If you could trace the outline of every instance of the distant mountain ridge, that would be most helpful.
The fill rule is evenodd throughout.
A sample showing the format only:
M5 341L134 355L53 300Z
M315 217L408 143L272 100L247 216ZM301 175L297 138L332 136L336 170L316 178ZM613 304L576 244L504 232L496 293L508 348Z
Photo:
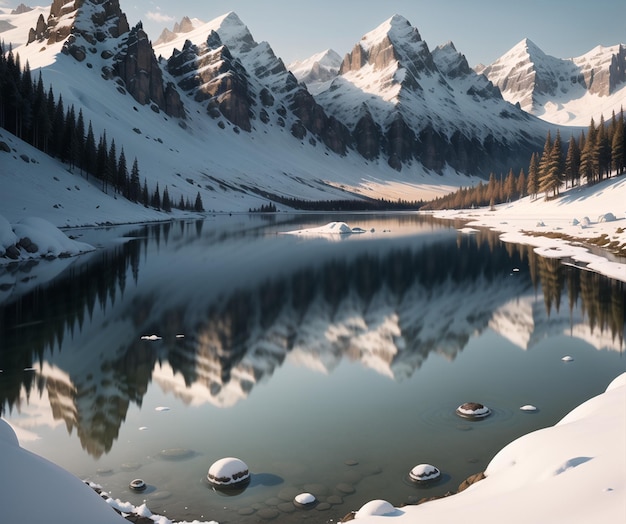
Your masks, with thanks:
M488 66L477 66L476 71L485 75L500 89L505 99L513 103L518 103L524 110L554 122L587 125L591 116L588 109L583 111L584 104L597 111L601 107L607 118L613 110L618 112L626 100L626 46L622 44L609 47L598 46L584 55L570 59L555 58L545 53L529 39L524 39L501 57Z
M153 46L140 23L131 29L118 0L54 0L49 9L13 15L0 8L0 19L17 28L6 31L23 44L14 48L34 68L40 68L45 82L94 124L94 130L125 145L159 184L180 187L184 197L194 198L198 190L218 208L225 192L245 194L247 200L274 195L316 200L342 198L377 198L388 195L421 195L421 186L470 184L459 174L487 178L489 174L527 167L531 153L541 150L547 131L556 128L505 101L498 87L472 69L451 42L431 50L408 20L397 14L363 36L338 65L337 55L329 51L290 70L266 42L256 42L247 27L233 11L207 23L186 17Z

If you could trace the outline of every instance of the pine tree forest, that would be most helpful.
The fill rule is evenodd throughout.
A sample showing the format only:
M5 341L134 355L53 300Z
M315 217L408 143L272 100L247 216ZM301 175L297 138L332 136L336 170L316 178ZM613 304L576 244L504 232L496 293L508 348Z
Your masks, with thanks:
M497 176L492 172L487 183L480 182L477 186L460 189L424 205L421 209L454 209L489 206L512 201L528 196L535 200L542 195L546 199L556 198L562 188L579 186L583 184L592 185L612 176L622 176L626 170L626 126L623 108L618 116L613 112L608 124L602 116L598 125L592 119L586 132L582 131L577 139L572 135L565 145L558 130L554 139L548 131L542 152L533 153L529 161L527 173L522 168L517 175L511 169L507 175Z
M105 130L97 139L90 121L86 123L81 109L77 114L73 105L66 108L61 95L56 98L51 87L45 89L40 72L37 79L33 81L29 65L21 66L19 55L14 55L10 47L7 52L0 41L0 127L41 151L65 163L71 172L78 173L86 179L92 178L99 183L103 192L113 191L131 201L168 212L173 208L204 211L199 193L193 206L188 200L172 200L166 186L161 197L157 183L151 198L144 198L140 181L139 168L136 157L129 174L126 154L123 148L118 149L114 140L108 140Z

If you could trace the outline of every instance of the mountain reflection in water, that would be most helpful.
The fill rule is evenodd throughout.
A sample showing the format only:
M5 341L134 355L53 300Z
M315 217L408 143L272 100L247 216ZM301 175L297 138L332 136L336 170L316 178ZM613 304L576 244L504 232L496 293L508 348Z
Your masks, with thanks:
M432 352L454 359L475 333L491 328L526 350L551 333L571 334L598 348L623 352L625 325L625 290L621 283L538 256L527 246L500 243L492 232L463 235L425 216L405 215L393 218L350 217L369 233L335 242L276 234L299 227L303 222L247 218L229 223L202 221L146 225L128 234L128 240L76 262L51 281L22 293L10 293L0 307L0 370L0 406L5 417L21 407L25 392L47 391L54 419L63 420L69 432L76 430L84 449L95 458L110 451L132 402L140 406L152 380L190 404L209 403L226 408L244 400L261 380L269 377L288 359L330 374L344 359L355 361L398 382L410 378ZM20 268L0 268L6 274L20 272ZM155 333L159 338L151 342L141 337ZM36 372L23 372L32 365Z

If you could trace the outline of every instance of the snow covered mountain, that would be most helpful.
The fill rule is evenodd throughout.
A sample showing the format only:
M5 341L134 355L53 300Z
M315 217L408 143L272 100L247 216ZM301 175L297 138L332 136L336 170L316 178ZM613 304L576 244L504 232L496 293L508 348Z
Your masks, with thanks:
M619 112L626 101L626 48L623 44L607 47L598 46L582 56L569 59L556 58L546 54L535 44L528 39L524 39L489 66L477 66L476 71L485 75L500 88L505 99L512 103L520 105L522 109L553 123L586 126L593 116L597 121L602 113L608 119L612 111Z
M342 60L341 56L332 49L328 49L306 59L289 64L288 68L300 82L305 83L310 93L316 95L319 91L320 87L326 82L333 79L338 75Z
M489 174L527 165L530 153L541 149L549 125L503 100L498 89L483 76L476 74L450 42L431 51L408 21L397 14L363 37L338 67L337 55L329 51L294 68L302 79L308 75L309 86L286 67L267 42L256 42L246 25L232 12L207 23L186 17L153 46L140 24L131 28L118 0L54 0L50 7L16 13L0 7L3 41L48 84L67 106L81 111L98 136L104 134L131 158L136 158L151 193L157 185L174 192L174 199L192 199L200 192L206 209L232 211L254 209L273 195L310 200L331 200L353 198L427 199L473 181L464 175L486 178Z

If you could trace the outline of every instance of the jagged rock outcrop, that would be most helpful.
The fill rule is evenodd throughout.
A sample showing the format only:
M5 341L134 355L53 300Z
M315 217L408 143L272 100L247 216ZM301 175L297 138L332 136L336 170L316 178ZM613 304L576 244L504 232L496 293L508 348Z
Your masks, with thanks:
M194 24L189 17L185 16L180 21L175 23L172 30L165 28L157 39L154 43L155 46L169 42L173 41L175 39L182 33L188 33L194 29Z
M174 85L164 85L162 72L154 54L152 46L140 23L131 30L125 14L120 7L119 0L53 0L49 15L47 20L40 16L35 27L30 30L28 44L38 41L50 44L63 42L62 52L81 62L98 53L100 58L105 63L102 67L103 77L107 79L117 76L122 82L127 92L142 105L149 104L156 110L161 110L171 117L185 118L184 106Z
M33 10L33 8L22 3L15 8L11 11L12 16L13 15L17 15L29 12Z
M350 132L339 120L328 115L311 94L274 54L268 43L256 43L248 29L234 13L230 13L206 25L206 41L193 43L186 41L181 49L174 49L167 63L168 72L176 78L177 85L194 99L202 102L207 101L207 110L214 119L222 116L242 130L251 131L255 120L265 125L275 124L289 129L293 136L303 140L309 132L312 136L309 141L315 144L317 138L334 152L344 155L351 142Z
M142 105L151 104L164 111L167 115L177 118L185 118L184 106L176 89L172 86L164 85L162 72L156 58L151 44L140 22L129 33L119 52L115 55L113 69L114 74L122 79L128 92Z
M207 110L210 116L217 118L221 114L233 124L246 131L251 131L250 110L252 98L245 69L238 60L234 59L227 47L223 45L219 36L216 32L212 31L208 36L204 46L198 47L188 40L181 51L175 50L172 56L167 60L167 71L178 79L177 84L186 92L190 92L197 101L208 101Z
M47 21L41 15L37 22L36 27L30 30L28 43L45 40L50 44L61 42L73 34L75 38L80 35L91 45L97 42L102 42L107 38L116 38L128 32L129 28L126 16L121 9L118 0L53 0ZM78 17L82 8L86 3L96 7L82 17ZM73 23L67 23L69 18L74 18Z

